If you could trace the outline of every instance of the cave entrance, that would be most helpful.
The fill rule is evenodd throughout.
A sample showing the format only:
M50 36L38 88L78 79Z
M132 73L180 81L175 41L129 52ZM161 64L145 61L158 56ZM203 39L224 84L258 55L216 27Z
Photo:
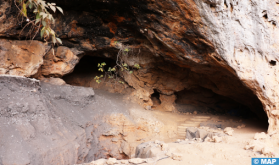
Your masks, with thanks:
M179 114L186 114L193 115L195 112L198 115L207 116L211 116L216 121L227 121L231 120L235 122L244 121L253 123L253 125L266 131L268 127L267 117L264 111L261 103L257 97L254 94L248 95L254 98L249 98L246 100L253 100L248 103L244 101L242 102L216 93L211 90L197 85L190 88L175 93L176 98L175 103L175 107ZM131 92L134 89L126 84L121 84L117 82L111 83L102 80L100 84L96 82L95 77L105 73L98 71L98 63L106 62L105 70L116 65L116 63L114 59L95 56L85 55L81 59L77 65L72 73L63 77L64 81L68 84L72 85L88 87L92 87L95 89L99 89L106 90L113 93L119 93L126 94ZM150 96L153 103L152 109L156 110L164 109L164 107L172 108L172 102L170 105L169 102L168 97L161 98L162 93L158 90L154 89L154 93ZM262 112L263 119L258 116L261 116L256 112ZM234 127L240 124L238 122L237 125L230 125ZM256 107L256 109L252 109L250 105L252 105L252 107ZM217 122L216 125L221 124ZM209 124L207 123L201 123L204 124ZM218 119L215 117L219 117Z
M68 84L76 86L91 87L95 90L100 89L108 91L112 93L120 93L125 94L131 92L131 87L126 84L122 78L118 75L114 74L114 78L109 78L109 75L104 72L99 71L98 63L99 64L103 63L107 64L104 67L104 71L108 71L109 67L112 68L116 65L116 61L114 59L95 56L86 55L81 58L80 62L76 65L73 72L61 78ZM96 82L96 76L100 77L100 82ZM100 76L103 75L102 77Z
M266 132L268 128L268 123L266 117L260 117L244 103L240 103L230 98L225 96L219 95L208 89L201 87L194 87L196 88L182 90L176 93L176 108L179 113L191 115L194 114L198 116L211 116L210 120L205 120L200 122L200 126L211 127L218 129L219 128L231 127L236 128L242 126L248 125L255 130L261 131L262 132ZM262 105L259 100L257 100L263 113L264 111ZM195 122L193 119L193 123Z
M96 87L99 85L96 81L95 77L98 76L104 75L104 72L98 71L99 67L98 68L98 64L104 63L102 62L106 63L104 70L106 70L107 71L109 67L114 67L116 64L115 60L108 58L99 57L86 55L85 56L81 58L80 62L75 66L74 71L70 74L63 77L64 81L68 84L77 86L94 87L98 88ZM103 79L104 78L101 78L101 82Z
M197 113L209 113L215 115L230 114L234 116L240 116L246 118L252 118L257 117L257 115L251 111L248 107L229 98L224 96L219 95L215 93L208 89L200 87L181 91L176 93L176 104L180 106L178 106L178 111L181 112L187 112L192 113L197 110Z

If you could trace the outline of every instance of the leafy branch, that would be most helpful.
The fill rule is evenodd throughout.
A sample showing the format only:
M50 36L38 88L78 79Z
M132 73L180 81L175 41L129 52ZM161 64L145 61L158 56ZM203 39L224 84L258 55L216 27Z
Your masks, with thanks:
M31 29L35 29L41 30L40 34L41 38L45 40L45 41L51 38L51 40L54 45L58 42L58 43L62 44L62 42L60 38L56 37L57 36L55 32L51 27L55 22L55 20L52 14L48 11L52 11L54 14L57 10L60 11L63 15L63 9L55 4L56 3L47 3L46 1L40 0L14 0L16 6L20 12L20 13L26 20L28 22L24 27L22 31L30 24L34 27ZM28 16L28 10L31 10L35 16L35 19L31 20L31 17ZM37 35L37 31L35 35L33 38Z

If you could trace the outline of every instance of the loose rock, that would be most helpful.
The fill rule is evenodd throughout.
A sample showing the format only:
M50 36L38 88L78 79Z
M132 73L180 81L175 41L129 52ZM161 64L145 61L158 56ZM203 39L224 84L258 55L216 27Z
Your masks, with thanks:
M214 135L213 140L215 143L219 143L222 142L222 137L215 136Z
M182 161L182 154L176 153L172 153L172 159L175 160Z
M256 152L258 151L261 152L261 151L265 146L266 145L262 142L258 140L251 140L245 147L246 150L251 149Z
M112 165L116 163L118 161L114 158L110 158L105 162L109 165Z
M168 144L164 143L162 143L161 146L161 150L163 151L167 150L168 146Z
M224 129L224 133L225 133L230 136L234 135L233 134L233 130L234 131L231 127L228 127Z
M90 163L93 165L105 165L107 161L106 159L99 159Z
M261 153L265 155L266 156L270 157L274 157L275 156L274 149L266 146L267 147L262 148Z
M138 164L144 163L147 161L145 159L137 158L132 158L134 159L129 159L130 164L131 163Z
M269 136L263 132L261 133L256 133L254 137L255 140L264 139L268 138Z
M129 162L129 160L120 160L120 163L123 164L128 164Z

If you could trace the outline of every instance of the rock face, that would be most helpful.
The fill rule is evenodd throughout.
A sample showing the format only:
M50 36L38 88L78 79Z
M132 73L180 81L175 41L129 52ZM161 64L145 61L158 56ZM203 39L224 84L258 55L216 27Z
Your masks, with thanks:
M1 154L1 164L5 165L14 164L72 164L76 162L84 160L90 150L86 144L89 137L87 133L89 130L90 112L89 107L92 106L94 94L93 90L84 88L67 86L56 86L45 84L41 85L39 81L20 77L16 77L0 76L1 115L0 119L1 127L1 146L0 150ZM84 108L82 112L76 109ZM75 95L70 94L74 91ZM92 125L90 131L93 131ZM79 118L75 117L76 114Z
M45 47L42 42L36 41L13 41L4 39L0 39L0 74L3 74L21 76L30 77L38 72L38 70L43 63L43 57L45 54Z
M216 3L205 3L201 1L197 2L197 4L203 20L208 26L208 37L214 45L216 49L216 51L222 58L220 63L224 61L227 69L232 68L237 76L260 100L269 118L269 132L279 129L276 125L278 119L270 113L278 108L278 102L275 100L279 97L277 92L278 84L277 76L278 47L279 41L277 36L278 34L278 13L276 12L278 7L278 2L274 1L251 1L245 0L243 1L216 1Z
M118 52L128 47L130 52L121 59L131 67L138 62L142 69L136 70L131 74L124 72L118 73L125 81L126 85L134 88L132 95L145 107L153 107L151 96L156 88L159 93L163 109L174 110L174 102L164 98L179 98L178 91L182 97L195 89L208 89L223 100L229 100L227 105L233 102L238 102L248 107L260 117L264 119L268 116L269 126L269 132L277 131L277 114L272 112L279 106L278 99L277 61L278 57L278 16L277 12L278 2L270 0L220 0L216 1L206 0L172 0L150 1L140 0L130 1L126 0L112 1L104 1L98 0L94 1L84 0L78 6L74 0L62 1L52 0L65 9L65 15L58 15L54 28L58 35L63 41L64 46L83 51L85 56L109 58L117 60ZM17 25L15 14L16 9L8 0L1 2L1 12L5 13L0 18L1 23L0 36L5 38L21 36L26 37L30 29L22 29L23 24ZM52 63L44 65L48 73L42 74L46 76L54 75L60 77L71 72L76 62L71 63L67 60L61 60L62 64ZM68 66L56 72L55 66ZM50 59L46 56L46 63ZM35 39L39 39L38 35ZM73 61L77 60L73 57ZM33 74L25 74L29 76Z
M44 57L44 62L41 68L41 73L42 75L47 77L49 76L62 77L62 76L72 72L73 71L75 66L79 61L79 57L78 57L68 48L63 46L59 46L55 51L49 51Z
M160 123L154 124L155 120L150 117L141 117L134 122L132 115L128 116L128 108L121 103L121 100L110 100L109 96L95 95L92 88L76 87L66 85L62 86L43 83L37 80L20 77L0 76L0 121L1 129L0 134L1 138L0 155L0 164L7 165L15 164L19 165L36 164L55 164L59 165L81 163L103 158L115 157L121 159L130 157L139 143L143 142L142 138L150 139L161 128ZM129 114L136 114L131 112Z

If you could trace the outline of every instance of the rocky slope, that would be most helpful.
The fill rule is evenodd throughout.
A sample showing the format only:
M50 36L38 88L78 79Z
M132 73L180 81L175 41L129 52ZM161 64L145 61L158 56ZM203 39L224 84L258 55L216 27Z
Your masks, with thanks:
M32 42L36 48L30 49L30 41L16 41L21 33L21 39L28 38L29 28L22 30L26 22L18 22L15 8L10 0L0 1L0 51L0 66L2 74L19 75L41 79L45 77L61 77L72 72L78 61L86 56L108 58L116 60L118 52L124 48L132 49L123 59L130 67L137 63L141 66L141 70L134 70L133 74L119 73L126 83L123 88L133 88L132 96L145 107L153 106L154 102L151 97L155 90L159 93L159 98L162 108L169 111L175 111L174 103L177 97L182 97L192 91L198 94L204 93L205 98L211 98L215 95L225 100L235 101L248 107L260 117L264 119L268 116L269 132L277 131L278 99L277 61L278 57L278 14L279 2L272 0L189 0L184 1L178 0L163 0L159 1L151 0L137 0L133 1L123 0L93 1L85 0L77 4L76 1L54 1L65 9L65 15L56 15L57 20L54 27L58 35L63 41L63 45L56 48L55 55L48 54L49 46L43 44L39 41ZM86 76L86 81L75 75L69 76L66 82L83 86L94 86L94 76ZM183 92L180 96L176 92ZM39 36L34 38L40 40Z
M116 96L120 99L114 99L117 97L106 93L100 93L95 95L92 88L77 87L66 85L62 86L43 83L37 80L20 77L0 76L0 123L1 129L0 134L1 138L0 143L0 165L30 165L48 164L63 165L72 165L76 163L82 163L102 158L107 158L112 157L120 159L130 158L134 153L136 146L142 142L153 139L154 135L157 139L164 131L162 131L163 124L149 114L142 113L142 109L129 109L129 105L122 102L121 96Z

